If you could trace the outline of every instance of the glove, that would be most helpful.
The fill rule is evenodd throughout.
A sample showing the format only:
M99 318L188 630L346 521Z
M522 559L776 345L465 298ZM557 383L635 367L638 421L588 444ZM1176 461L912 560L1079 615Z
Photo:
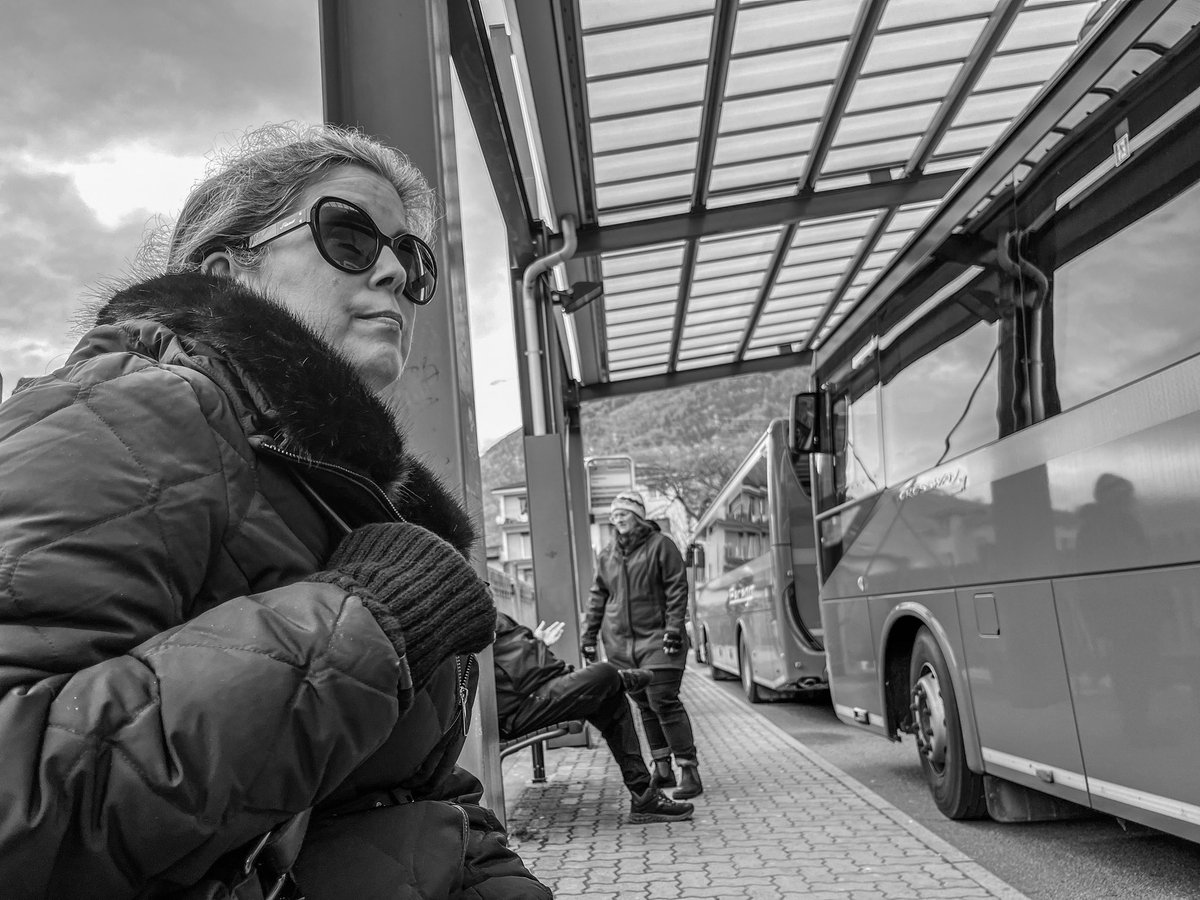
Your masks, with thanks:
M679 631L671 629L664 631L662 642L662 647L667 656L675 656L683 651L683 640Z
M598 654L597 650L597 646L594 640L582 642L580 649L582 658L586 664L596 663Z
M494 640L496 612L489 588L454 547L427 529L405 522L367 524L350 532L335 549L324 570L308 580L336 584L359 596L393 644L403 664L406 660L413 691L427 684L438 664L451 654L480 652ZM406 688L402 665L401 690Z

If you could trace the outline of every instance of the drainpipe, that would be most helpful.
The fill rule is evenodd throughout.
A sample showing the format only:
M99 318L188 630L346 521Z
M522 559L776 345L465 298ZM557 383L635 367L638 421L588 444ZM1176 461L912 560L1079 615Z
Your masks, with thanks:
M536 284L538 277L559 263L571 258L577 247L575 221L573 215L564 215L561 220L563 246L559 250L534 260L524 271L522 282L522 295L524 315L525 351L531 401L532 429L534 435L546 434L545 402L541 360L542 350L540 346L536 300Z

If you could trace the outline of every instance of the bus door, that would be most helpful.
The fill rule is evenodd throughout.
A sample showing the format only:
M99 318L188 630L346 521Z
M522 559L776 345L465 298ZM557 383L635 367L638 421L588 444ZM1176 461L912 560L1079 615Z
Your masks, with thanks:
M767 685L781 684L784 677L779 627L774 596L782 586L776 576L771 549L768 446L763 445L743 478L740 491L730 502L727 514L729 522L726 550L729 562L741 564L729 589L727 605L730 621L738 623L740 634L739 658L748 655L754 680Z

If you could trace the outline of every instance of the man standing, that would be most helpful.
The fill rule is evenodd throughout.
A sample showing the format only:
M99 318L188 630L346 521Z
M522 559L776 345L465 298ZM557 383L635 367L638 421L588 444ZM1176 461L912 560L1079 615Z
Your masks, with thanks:
M620 769L624 783L631 794L630 822L639 823L679 821L692 818L693 804L671 800L655 786L643 758L625 692L644 689L652 676L647 670L621 669L607 662L596 663L577 670L557 658L548 648L562 633L561 622L532 631L503 613L498 613L493 651L495 670L498 724L501 738L507 740L563 720L583 718L600 731Z

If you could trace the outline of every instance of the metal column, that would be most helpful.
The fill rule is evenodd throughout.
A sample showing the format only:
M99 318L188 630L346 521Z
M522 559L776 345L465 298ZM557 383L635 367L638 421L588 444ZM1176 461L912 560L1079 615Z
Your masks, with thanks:
M471 365L455 154L449 31L446 4L440 0L320 0L320 19L325 117L329 122L355 126L404 151L438 190L445 208L434 240L443 280L436 300L417 315L418 334L402 381L408 444L456 491L477 523L482 521L481 481L475 430ZM490 649L479 656L481 677L473 724L461 762L486 784L485 804L503 814L503 796L495 710L494 679ZM481 541L474 560L483 576L485 560Z

